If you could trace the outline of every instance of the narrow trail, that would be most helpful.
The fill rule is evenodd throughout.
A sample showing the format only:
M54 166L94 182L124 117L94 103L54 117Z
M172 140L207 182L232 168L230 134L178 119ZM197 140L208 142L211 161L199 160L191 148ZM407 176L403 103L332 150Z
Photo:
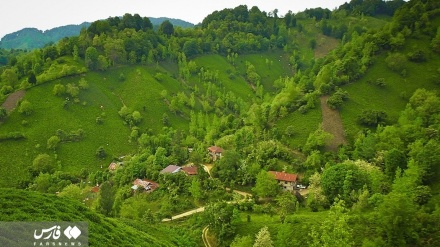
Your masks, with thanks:
M202 233L202 239L205 247L211 247L212 245L210 243L207 234L208 236L208 231L209 229L207 225L203 230Z
M322 96L320 99L322 112L323 130L333 135L333 139L327 143L327 149L330 151L337 151L338 147L343 144L347 144L343 123L340 115L338 111L330 108L327 104L327 100L330 96Z
M25 96L26 91L24 90L20 90L9 95L5 101L1 106L2 107L9 113L10 112L16 107L18 102Z

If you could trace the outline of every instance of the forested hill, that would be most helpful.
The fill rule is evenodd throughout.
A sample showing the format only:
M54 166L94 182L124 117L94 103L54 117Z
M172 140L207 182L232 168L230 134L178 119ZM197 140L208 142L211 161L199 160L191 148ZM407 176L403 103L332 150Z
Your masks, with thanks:
M77 25L69 25L57 27L49 30L44 31L34 28L25 28L21 30L8 34L3 37L0 42L0 48L7 49L13 49L32 50L37 48L41 48L48 44L57 42L61 39L65 37L70 37L79 35L82 28L88 28L91 23L87 22ZM175 27L190 28L194 27L194 24L178 19L163 17L156 18L150 17L149 19L157 31L160 24L168 19Z
M58 27L48 30L44 31L33 28L25 28L21 30L6 35L1 39L0 44L0 48L9 49L24 49L31 50L36 48L40 48L50 43L55 43L61 39L65 37L69 37L78 35L82 28L87 28L91 24L87 22L77 25L69 25Z

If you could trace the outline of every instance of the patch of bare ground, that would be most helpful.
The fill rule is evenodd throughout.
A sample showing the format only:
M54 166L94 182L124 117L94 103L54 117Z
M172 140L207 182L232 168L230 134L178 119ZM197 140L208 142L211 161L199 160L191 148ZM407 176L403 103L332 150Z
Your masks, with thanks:
M323 126L323 130L333 135L333 138L328 142L326 146L327 150L332 151L337 151L338 146L348 143L345 136L345 133L341 117L338 111L331 109L326 103L329 96L322 96L320 99L322 112Z
M25 95L26 90L20 90L9 95L6 100L2 105L2 106L8 113L12 111L17 105L17 104Z
M337 39L323 35L324 34L319 33L316 37L316 42L315 55L314 53L315 58L321 58L327 55L330 51L334 49L339 45L339 41Z

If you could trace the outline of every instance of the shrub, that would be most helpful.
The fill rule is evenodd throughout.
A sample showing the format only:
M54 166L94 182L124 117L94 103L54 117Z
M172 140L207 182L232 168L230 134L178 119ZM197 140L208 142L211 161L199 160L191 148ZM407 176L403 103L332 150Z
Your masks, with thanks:
M101 159L105 159L107 156L107 154L103 147L104 146L100 146L97 150L96 153L96 157L100 158Z
M368 126L376 126L377 124L381 124L385 123L387 119L387 115L384 111L370 110L363 110L361 114L361 115L358 116L358 120L360 123L360 124Z
M19 113L23 114L27 116L31 115L33 111L33 107L31 103L29 101L25 100L21 102L20 105L19 109Z
M56 136L51 136L47 141L47 149L55 150L58 146L60 142L60 138L59 137L55 135Z
M425 54L422 50L416 50L418 51L411 52L407 54L408 60L412 61L413 62L419 63L424 62L427 60Z
M13 140L18 140L23 139L25 138L24 134L23 134L20 132L8 132L10 133L2 134L0 136L0 141Z
M407 57L400 53L392 53L388 55L385 61L386 61L388 67L393 71L397 72L401 72L406 68L407 62Z
M64 85L60 84L56 84L53 89L53 94L57 96L61 96L66 93L66 87Z
M326 101L330 108L335 109L336 109L342 106L343 102L348 99L348 92L341 89L339 89Z

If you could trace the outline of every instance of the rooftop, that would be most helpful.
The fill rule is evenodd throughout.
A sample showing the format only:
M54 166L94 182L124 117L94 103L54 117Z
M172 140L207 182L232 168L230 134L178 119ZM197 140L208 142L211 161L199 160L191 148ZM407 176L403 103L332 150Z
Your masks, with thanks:
M283 172L271 171L268 172L272 174L275 176L276 180L280 181L295 182L296 182L297 178L297 174L291 174Z

